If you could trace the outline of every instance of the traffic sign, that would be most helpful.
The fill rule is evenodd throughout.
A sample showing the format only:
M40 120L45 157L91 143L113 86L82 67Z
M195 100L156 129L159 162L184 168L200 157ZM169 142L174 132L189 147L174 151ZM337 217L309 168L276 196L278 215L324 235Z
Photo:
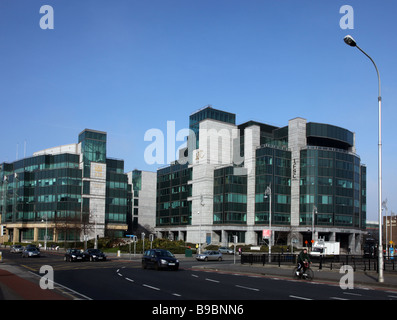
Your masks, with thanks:
M262 234L262 238L265 239L270 239L271 234L271 230L269 229L263 229Z

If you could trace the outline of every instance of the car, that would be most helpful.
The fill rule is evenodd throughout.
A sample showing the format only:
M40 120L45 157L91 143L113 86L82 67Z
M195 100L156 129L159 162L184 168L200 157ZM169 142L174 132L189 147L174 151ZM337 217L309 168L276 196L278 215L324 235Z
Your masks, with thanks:
M24 249L21 245L12 245L10 249L10 253L22 253Z
M76 249L72 248L74 249L68 249L65 254L64 259L64 261L70 261L68 262L79 261L83 261L83 255L80 249Z
M222 261L222 253L218 251L210 250L208 250L201 254L197 254L196 259L199 261L206 261L213 260Z
M31 247L28 247L24 249L22 253L22 258L29 257L40 257L40 251L35 248Z
M234 252L231 248L225 247L221 247L217 250L223 254L234 254Z
M29 244L24 248L27 249L35 249L40 252L40 248L33 244Z
M97 249L91 249L88 249L83 252L83 258L84 260L95 261L106 261L107 257L106 256L101 250Z
M144 252L142 259L142 268L145 269L148 267L153 267L157 270L163 269L167 269L178 270L179 266L179 261L170 251L163 249L151 249Z

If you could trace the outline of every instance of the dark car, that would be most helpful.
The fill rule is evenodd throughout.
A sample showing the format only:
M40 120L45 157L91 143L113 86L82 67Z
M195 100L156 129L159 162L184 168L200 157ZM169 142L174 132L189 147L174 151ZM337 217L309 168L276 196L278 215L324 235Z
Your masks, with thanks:
M75 261L83 261L83 255L81 251L82 250L76 249L68 249L65 254L64 259L66 261L72 262Z
M153 267L157 270L162 269L169 269L178 270L179 266L179 262L171 252L167 250L161 249L151 249L144 252L142 259L142 268L146 269L148 267Z
M40 252L40 248L33 244L29 244L24 248L27 249L32 249L36 250Z
M97 249L88 249L83 252L83 258L84 260L95 261L106 261L107 257L106 256L101 250Z

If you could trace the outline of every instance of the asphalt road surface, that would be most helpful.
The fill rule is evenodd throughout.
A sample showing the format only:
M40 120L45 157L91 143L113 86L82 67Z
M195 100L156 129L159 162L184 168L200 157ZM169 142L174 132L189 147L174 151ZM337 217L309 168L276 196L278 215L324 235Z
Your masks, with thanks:
M47 264L54 269L54 281L57 288L73 299L90 300L138 300L163 301L204 300L209 301L288 300L397 300L397 293L386 290L377 290L358 288L351 290L343 290L336 284L323 284L315 281L311 282L261 275L249 275L219 271L207 271L196 268L206 262L188 261L182 261L179 271L142 269L139 260L115 260L100 262L64 262L62 254L45 253L39 258L22 258L17 254L10 254L7 250L3 250L4 262L18 266L30 273L39 276L40 267ZM230 261L224 261L216 264L233 263Z

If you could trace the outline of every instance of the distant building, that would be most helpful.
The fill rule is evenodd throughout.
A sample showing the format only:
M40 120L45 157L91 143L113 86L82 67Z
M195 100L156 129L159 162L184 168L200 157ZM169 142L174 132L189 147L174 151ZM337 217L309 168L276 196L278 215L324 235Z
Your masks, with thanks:
M367 220L366 223L366 237L374 239L379 240L379 222L377 221L371 221Z
M390 247L390 246L395 247L397 240L397 220L393 213L393 216L387 215L389 216L383 216L383 233L382 235L383 243Z
M117 237L122 237L127 229L127 219L128 181L127 176L124 172L124 161L108 158L106 152L107 136L106 132L86 129L79 134L77 143L51 148L36 152L30 157L13 162L0 164L0 205L1 223L5 231L3 241L21 242L26 241L44 241L46 232L48 241L77 241L89 238L108 236Z
M181 151L178 161L157 171L157 198L156 231L164 237L172 233L172 238L201 243L229 244L236 235L239 243L254 244L263 243L263 234L270 226L270 202L271 206L271 227L274 243L289 244L293 241L302 246L320 237L333 241L341 241L341 247L357 253L360 249L361 238L366 226L366 170L355 150L355 135L348 130L333 125L309 122L301 117L289 121L287 126L281 128L253 121L237 125L235 114L207 107L189 115L190 132L187 149Z

